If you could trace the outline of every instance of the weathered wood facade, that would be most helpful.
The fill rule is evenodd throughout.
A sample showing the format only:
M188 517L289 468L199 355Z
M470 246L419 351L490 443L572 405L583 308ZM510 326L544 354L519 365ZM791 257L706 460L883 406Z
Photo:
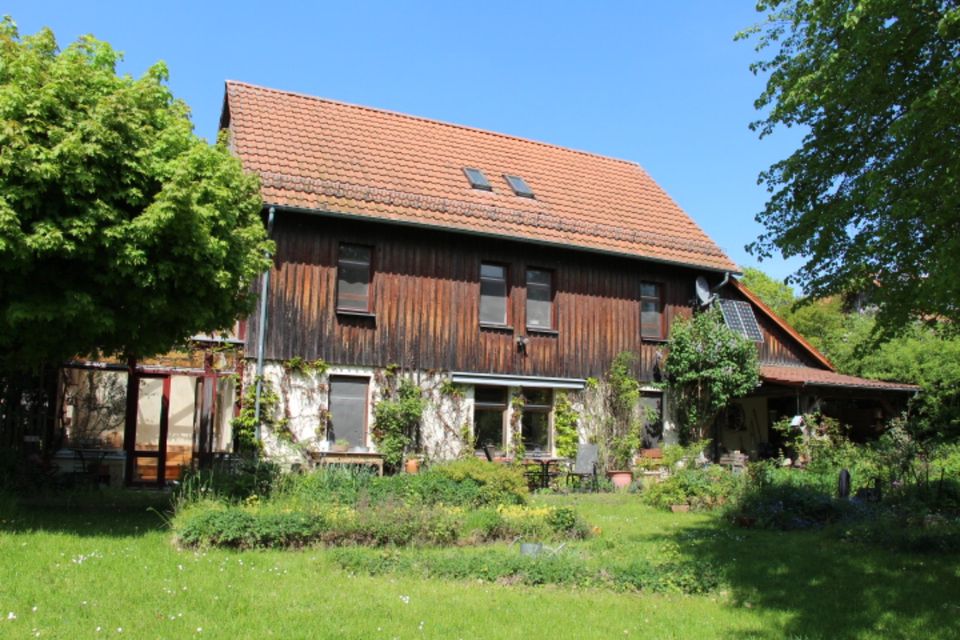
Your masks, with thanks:
M651 381L661 342L640 339L640 282L661 283L665 325L692 312L695 277L705 274L714 285L721 274L681 266L424 228L280 211L272 233L278 248L268 296L265 359L320 358L332 364L378 366L394 363L413 369L577 378L601 375L618 353L628 350L640 353L640 378ZM340 242L372 246L371 317L336 313L337 255ZM554 273L555 332L529 331L525 325L525 269L542 268ZM481 328L479 314L481 261L508 266L508 328ZM773 362L801 361L802 351L781 329L766 321L761 355ZM254 315L248 332L247 354L255 355L257 329ZM518 349L518 337L527 337L525 349Z

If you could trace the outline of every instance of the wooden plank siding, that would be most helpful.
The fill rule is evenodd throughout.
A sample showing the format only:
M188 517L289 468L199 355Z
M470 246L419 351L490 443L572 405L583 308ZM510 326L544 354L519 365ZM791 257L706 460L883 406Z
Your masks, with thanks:
M491 238L404 226L280 211L273 232L277 253L269 291L265 358L280 361L297 356L310 360L320 358L332 364L378 366L395 363L408 368L557 377L600 376L619 352L630 349L641 354L639 374L645 380L652 379L656 353L664 344L640 340L639 288L642 280L662 283L667 327L677 316L690 316L695 276L703 275L695 269ZM373 246L371 297L372 319L335 313L337 251L341 242ZM508 322L513 329L480 328L479 321L480 262L497 262L508 266ZM525 330L525 270L529 267L552 270L557 335ZM253 313L247 331L247 354L256 355L257 313ZM529 337L525 355L517 349L517 336ZM773 344L779 337L763 325ZM770 353L793 353L770 346ZM714 283L719 275L709 274Z

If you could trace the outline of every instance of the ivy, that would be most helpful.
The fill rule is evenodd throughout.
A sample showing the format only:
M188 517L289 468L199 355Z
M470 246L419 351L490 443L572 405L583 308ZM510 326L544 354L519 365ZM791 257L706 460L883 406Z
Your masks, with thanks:
M282 433L290 434L286 427L286 420L277 418L277 407L279 403L279 397L270 381L261 376L255 379L245 388L240 414L231 421L236 452L262 452L262 442L257 439L257 421L255 413L256 401L256 381L261 381L260 408L260 422L261 428L277 433L278 438L283 439Z
M578 426L580 415L574 408L567 393L562 391L557 393L554 408L554 417L555 439L557 454L562 457L575 458L579 441Z
M374 408L374 424L372 432L379 451L384 455L385 466L390 470L396 470L400 468L405 453L418 445L421 418L426 405L421 388L410 380L404 378L399 380L395 369L388 368L384 373L383 396Z
M285 370L291 373L298 373L302 375L312 375L323 376L329 369L329 364L322 359L317 359L313 361L308 361L298 356L296 356L282 363Z
M680 442L684 444L703 439L716 416L734 400L753 391L760 383L757 350L754 344L729 328L723 321L718 308L714 307L689 319L674 321L668 346L669 354L665 362L666 382L677 421Z
M602 386L604 393L604 414L601 420L598 442L602 462L606 470L616 470L629 469L642 440L643 423L638 418L636 409L640 396L640 383L633 374L637 358L636 353L624 351L617 355L604 378Z
M511 415L510 419L511 437L511 444L514 460L518 462L525 456L526 451L522 436L522 418L525 405L525 399L521 391L511 397Z

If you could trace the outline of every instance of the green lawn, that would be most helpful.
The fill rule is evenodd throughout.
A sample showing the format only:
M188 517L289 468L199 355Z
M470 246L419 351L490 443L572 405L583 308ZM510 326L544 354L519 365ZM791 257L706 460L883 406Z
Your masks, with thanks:
M635 594L604 590L509 586L471 581L454 582L397 575L350 576L322 548L293 552L177 551L162 519L145 508L149 495L134 495L123 507L95 508L74 505L7 509L0 522L0 638L259 638L786 638L960 638L960 556L907 556L840 542L832 532L777 533L732 529L710 515L661 513L639 505L635 495L613 495L536 498L551 504L573 504L601 533L586 541L566 546L562 553L578 554L594 566L630 557L691 559L721 566L727 586L707 596Z

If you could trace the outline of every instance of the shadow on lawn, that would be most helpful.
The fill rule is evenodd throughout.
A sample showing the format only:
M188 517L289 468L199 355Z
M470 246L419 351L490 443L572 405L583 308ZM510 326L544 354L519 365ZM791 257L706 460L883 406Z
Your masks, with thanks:
M730 606L751 608L759 614L774 613L785 622L779 625L765 619L765 631L746 630L730 631L730 638L847 638L862 637L959 638L960 631L960 555L922 555L898 553L841 541L830 531L782 532L744 530L729 526L719 519L657 538L676 543L684 556L696 562L709 562L723 569L730 592Z
M14 533L26 531L58 532L79 536L100 536L123 537L140 536L150 532L169 528L165 520L170 514L170 495L159 492L107 490L48 492L8 497L0 507L0 533Z

